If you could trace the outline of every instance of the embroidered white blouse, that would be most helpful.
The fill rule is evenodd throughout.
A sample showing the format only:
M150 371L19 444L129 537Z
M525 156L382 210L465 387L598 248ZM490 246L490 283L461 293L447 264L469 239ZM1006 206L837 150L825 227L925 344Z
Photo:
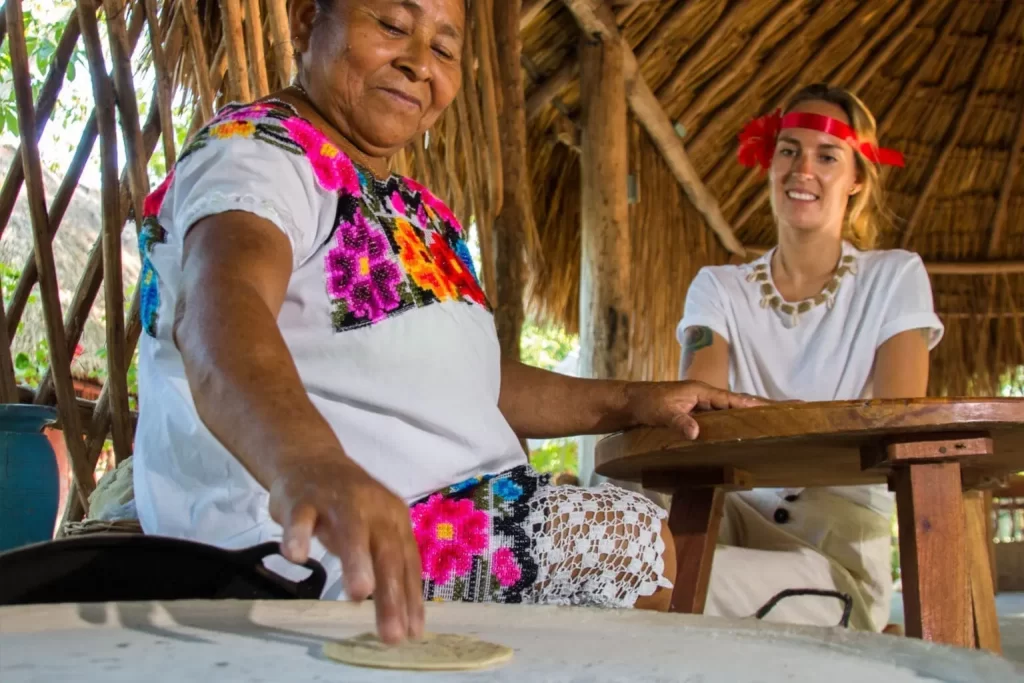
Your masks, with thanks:
M771 280L770 265L774 249L748 265L704 267L691 284L687 296L684 315L676 331L681 344L687 327L707 326L729 343L729 390L780 400L830 401L872 398L875 353L884 342L903 331L918 329L927 331L929 351L939 343L945 329L933 309L932 291L925 267L917 254L901 250L860 251L845 241L836 275L820 294L802 302L785 303ZM893 499L885 487L838 487L833 490L888 517L893 508Z
M190 144L170 176L147 201L140 247L143 255L142 306L144 333L140 346L140 417L137 431L134 482L137 507L144 531L237 548L280 538L280 528L269 518L267 493L199 420L172 335L174 312L182 281L182 248L186 232L201 218L229 210L247 211L273 222L290 240L294 255L293 274L277 321L309 396L333 428L347 453L374 477L410 503L434 491L480 474L498 472L526 463L525 453L497 406L500 383L499 347L490 309L479 286L458 220L442 202L411 180L394 176L382 182L362 172L306 120L282 102L226 107Z

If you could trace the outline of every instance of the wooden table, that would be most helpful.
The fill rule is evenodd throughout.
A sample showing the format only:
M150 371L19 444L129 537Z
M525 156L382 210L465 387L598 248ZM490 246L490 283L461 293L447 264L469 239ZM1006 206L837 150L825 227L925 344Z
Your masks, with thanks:
M888 483L896 495L900 533L900 549L907 635L945 643L1000 651L999 634L987 548L984 502L979 494L962 492L988 488L1011 473L1024 470L1024 399L916 399L777 404L760 408L698 414L700 437L691 442L672 430L643 428L611 436L599 442L595 453L596 471L606 477L642 483L646 488L673 494L669 522L676 545L678 567L672 603L674 611L702 613L722 510L722 492L759 487L808 487Z

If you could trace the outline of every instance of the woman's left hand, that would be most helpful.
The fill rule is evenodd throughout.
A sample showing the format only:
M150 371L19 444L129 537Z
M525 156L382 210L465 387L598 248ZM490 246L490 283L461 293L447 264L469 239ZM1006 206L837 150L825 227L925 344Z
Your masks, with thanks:
M769 404L773 401L744 394L733 393L696 381L680 381L676 382L641 382L628 385L628 406L635 424L654 427L667 427L680 430L690 439L695 439L699 432L698 424L690 413L696 410L702 411L758 407Z

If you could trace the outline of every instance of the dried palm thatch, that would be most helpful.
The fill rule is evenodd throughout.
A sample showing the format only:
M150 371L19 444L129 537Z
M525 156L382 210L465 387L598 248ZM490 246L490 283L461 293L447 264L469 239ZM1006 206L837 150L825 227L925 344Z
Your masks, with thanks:
M749 247L770 247L774 235L761 180L733 163L735 134L750 117L778 105L808 81L827 80L853 87L881 117L886 144L906 151L910 168L887 175L896 221L882 245L916 248L931 265L937 304L947 324L947 338L934 358L932 393L990 393L1001 375L1024 363L1024 211L1021 148L1024 144L1024 5L1016 0L690 0L655 2L611 1L615 27L634 52L637 78L665 127L676 123L692 163L690 185L684 194L678 161L666 163L665 140L652 141L650 120L639 115L630 128L632 291L633 325L628 374L640 379L672 377L678 353L673 334L689 282L700 267L728 259L719 239L733 234ZM23 143L0 188L0 236L24 262L22 280L0 309L0 401L17 401L10 350L28 342L17 331L36 280L52 356L51 371L34 397L38 403L57 402L74 471L77 500L66 519L78 519L94 482L95 461L109 433L120 461L130 454L132 426L127 408L126 367L140 335L137 291L124 317L124 284L133 286L138 262L125 257L123 229L150 188L145 167L159 142L170 165L176 153L171 116L172 97L181 96L193 106L193 131L229 100L260 98L290 83L293 66L285 0L81 0L60 41L49 73L35 101L29 78L20 0L6 0L0 34L10 47ZM529 267L528 301L535 314L573 329L578 326L580 253L579 91L576 53L581 31L566 5L594 9L599 0L524 0L521 15L502 0L471 0L461 96L432 130L393 159L394 168L429 185L479 230L485 288L492 297L501 290L498 273L520 276L495 259L496 248L522 248ZM87 48L96 107L59 187L42 172L37 145L58 96L72 51L79 42ZM108 380L86 424L74 396L71 360L77 343L95 338L94 317L102 283ZM98 207L84 209L90 228L64 233L57 229L81 210L71 203L85 163L98 146L103 173ZM532 183L505 186L519 171L506 161L518 134L508 125L521 105L529 119L526 154ZM158 75L146 121L140 121L131 66L150 62ZM78 282L69 301L63 257L64 243L76 245ZM495 224L507 204L515 203L517 225ZM105 21L112 61L106 64L98 27ZM118 177L117 137L124 141L128 164ZM689 199L696 182L713 210ZM28 260L24 215L31 229L34 258ZM525 91L507 89L522 76Z
M762 250L774 244L774 229L763 178L735 163L736 134L750 118L776 108L801 86L822 80L853 88L880 119L884 143L907 153L908 168L884 171L894 223L881 237L880 248L903 247L918 251L930 266L936 303L948 332L933 356L931 394L992 394L1024 361L1024 160L1024 4L1010 0L917 0L895 3L880 0L679 0L675 2L639 3L617 9L617 25L637 57L641 74L672 121L680 125L687 152L742 243ZM526 92L531 122L531 158L543 262L532 264L531 303L543 317L573 329L577 324L579 243L578 174L572 147L579 108L577 53L580 29L562 1L539 0L536 18L524 31L524 50L538 79ZM631 365L633 376L658 379L675 377L678 352L673 329L681 316L687 284L700 266L726 262L729 254L717 246L702 217L693 213L647 134L641 132L631 155L632 173L639 188L638 203L632 207L634 300L645 324L634 332Z

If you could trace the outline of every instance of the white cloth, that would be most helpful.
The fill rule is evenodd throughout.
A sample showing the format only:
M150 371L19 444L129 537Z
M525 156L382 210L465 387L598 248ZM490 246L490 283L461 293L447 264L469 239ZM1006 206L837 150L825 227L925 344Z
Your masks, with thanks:
M137 430L134 483L140 521L146 533L188 538L232 549L280 538L281 530L268 516L268 494L199 420L171 329L182 286L183 238L196 220L229 210L246 211L265 218L287 235L293 247L294 269L277 322L309 396L335 432L347 453L371 475L408 502L473 476L505 470L527 462L517 437L498 409L501 357L492 315L484 306L456 298L423 304L423 289L411 296L412 281L390 232L383 253L368 253L355 267L370 268L378 256L401 268L400 290L404 307L372 323L338 332L338 298L330 296L330 253L340 247L339 215L354 200L343 190L329 188L338 151L332 148L310 162L309 148L320 154L319 139L307 146L307 156L284 148L308 138L288 138L282 128L281 110L271 114L241 112L216 134L204 133L178 164L158 216L157 238L148 236L150 272L142 300L152 302L140 348L140 417ZM375 200L362 208L375 230L382 230L376 220L395 221L391 205ZM439 239L431 225L421 225L411 209L406 216L419 232L418 249ZM339 565L316 543L312 557L327 561L332 578L339 576ZM279 562L274 568L293 577L297 573Z
M681 344L687 327L708 327L729 343L729 389L779 400L851 400L872 397L875 353L882 344L901 332L918 329L927 330L929 350L940 342L944 329L934 311L929 280L919 255L900 250L861 252L845 241L836 278L816 301L786 307L771 281L770 264L774 249L750 264L702 268L688 290L685 312L676 332ZM856 613L861 624L880 630L886 623L891 595L889 521L894 509L894 498L884 485L792 489L761 489L728 495L721 546L715 556L706 613L746 617L784 588L824 588L855 593ZM836 623L837 605L824 598L801 598L780 603L773 619L825 625ZM725 529L747 527L748 533L738 537ZM775 516L779 510L786 510L780 523Z
M777 400L827 401L872 398L873 373L876 349L900 332L922 328L929 332L929 351L940 342L944 328L934 311L929 278L919 255L901 250L861 251L844 241L841 258L850 259L849 271L839 278L831 307L827 302L813 306L796 320L767 301L778 294L771 283L754 280L759 272L769 272L773 249L753 262L739 266L704 267L688 289L684 315L676 331L681 344L688 327L708 327L729 343L729 389ZM836 492L889 517L893 511L893 496L881 486L834 487Z

